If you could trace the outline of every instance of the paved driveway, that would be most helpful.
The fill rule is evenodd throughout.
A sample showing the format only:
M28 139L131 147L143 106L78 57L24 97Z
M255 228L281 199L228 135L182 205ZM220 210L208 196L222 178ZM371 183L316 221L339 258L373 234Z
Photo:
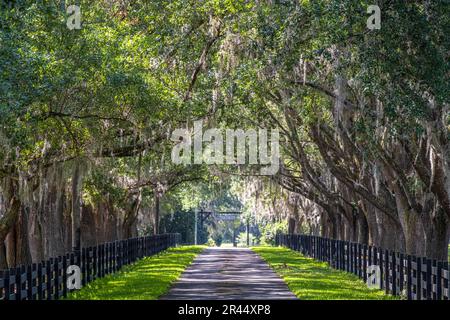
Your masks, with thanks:
M237 299L296 299L295 295L290 291L284 281L256 254L248 248L207 248L201 253L185 271L180 278L172 287L168 293L160 299L179 300L198 300L202 299L214 300Z

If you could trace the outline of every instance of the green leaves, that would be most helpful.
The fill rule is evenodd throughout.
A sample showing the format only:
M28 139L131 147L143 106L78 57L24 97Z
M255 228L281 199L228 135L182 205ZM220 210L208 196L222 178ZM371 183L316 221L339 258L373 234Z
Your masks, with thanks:
M285 165L300 171L297 150L290 144L296 137L318 173L327 168L311 135L311 129L320 124L330 129L330 136L341 131L337 124L344 116L350 141L369 155L376 155L376 143L382 127L385 140L417 141L424 132L424 124L440 113L448 98L448 7L439 1L427 4L412 2L382 2L382 30L368 32L366 25L368 1L249 1L213 0L113 1L111 5L84 0L82 4L82 30L67 30L64 12L59 6L28 1L25 8L0 12L0 133L7 148L0 150L3 167L17 161L25 171L32 162L43 162L42 151L46 145L46 164L81 156L87 157L101 178L92 176L89 193L117 192L117 199L125 197L119 189L130 185L110 178L115 175L136 180L141 154L143 177L164 180L171 173L207 177L204 167L194 166L183 172L169 162L171 145L168 138L172 129L189 126L196 118L206 118L213 125L220 127L283 127ZM198 199L182 193L175 202L194 206ZM344 78L342 91L337 88L337 78ZM342 97L345 108L337 109L337 100ZM198 191L204 198L211 189ZM352 166L337 159L340 166Z

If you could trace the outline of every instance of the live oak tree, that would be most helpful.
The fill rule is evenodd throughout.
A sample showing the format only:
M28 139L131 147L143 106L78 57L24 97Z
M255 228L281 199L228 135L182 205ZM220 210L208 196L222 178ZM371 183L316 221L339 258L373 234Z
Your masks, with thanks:
M334 238L352 240L444 260L449 234L450 213L448 71L448 8L443 1L378 1L382 15L381 30L369 30L366 26L368 1L208 1L187 0L139 1L81 1L82 29L69 30L65 24L66 14L58 1L40 2L26 0L0 11L0 248L0 269L62 254L77 245L77 230L81 231L81 246L136 235L142 228L141 216L151 215L155 234L159 231L158 222L165 199L174 198L187 183L217 179L217 172L251 175L258 181L261 203L268 203L265 210L290 221L290 231L312 230ZM190 128L197 119L203 119L206 127L233 128L280 128L283 164L270 183L250 168L227 166L214 167L173 165L170 160L170 134L176 128Z
M203 44L172 59L176 45L186 39L171 37L183 21L174 20L166 25L161 23L167 16L157 3L146 4L132 1L83 3L88 10L83 10L83 29L68 31L64 23L64 12L57 4L26 1L19 6L1 10L1 113L2 163L0 172L2 181L0 227L0 268L27 263L63 253L77 245L77 233L80 228L82 245L131 236L136 233L135 218L139 210L143 192L148 197L161 194L182 181L196 178L199 168L188 171L166 165L168 160L169 138L172 129L186 124L194 112L196 117L203 115L203 105L196 111L189 108L186 97L192 92L195 81L192 70L199 69L198 62L190 63L191 54L201 54ZM30 231L30 239L26 239L28 227Z
M317 203L327 214L331 227L322 229L327 236L367 242L387 248L442 259L446 258L449 225L448 150L449 137L447 92L448 64L446 60L448 45L443 33L446 7L439 2L380 3L384 18L381 31L366 30L364 13L365 6L358 3L343 3L336 1L313 3L288 2L277 4L260 4L252 25L234 35L241 38L240 47L243 52L232 76L244 89L233 93L234 104L246 105L248 122L280 127L285 137L285 166L276 179L285 187Z

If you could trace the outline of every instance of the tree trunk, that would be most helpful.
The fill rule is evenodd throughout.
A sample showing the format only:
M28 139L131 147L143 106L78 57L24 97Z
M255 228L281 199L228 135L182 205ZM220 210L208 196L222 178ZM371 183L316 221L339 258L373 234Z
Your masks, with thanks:
M330 213L328 213L330 229L329 230L329 237L333 239L337 239L337 235L336 218L336 213L332 212Z
M72 246L73 250L79 250L81 247L81 231L80 227L81 217L81 205L82 197L81 193L82 185L79 160L75 160L74 168L73 172L72 181L72 211L71 209L72 215L71 214L72 222Z
M420 256L425 256L424 242L419 239L425 239L424 234L420 220L418 215L415 211L411 210L404 211L404 223L401 223L404 225L405 243L405 249L407 254L415 255ZM391 229L390 232L394 232Z
M118 223L117 214L113 204L110 196L108 196L105 200L105 204L107 212L108 221L107 225L106 234L107 241L114 241L118 239L119 238L118 233Z
M367 220L364 214L359 209L358 212L357 216L358 226L358 242L364 244L368 244L369 236L369 229Z
M81 218L80 229L83 235L83 247L87 247L94 246L98 244L97 237L97 232L96 224L94 216L94 211L97 210L93 205L89 204L83 204L81 212Z
M42 231L38 215L38 211L37 206L33 206L30 208L29 225L28 229L29 231L29 236L30 250L32 258L32 261L37 262L44 260L44 249L43 244Z
M53 231L54 229L54 241L53 245L54 251L56 256L63 255L66 253L63 233L64 223L63 225L64 215L64 211L66 204L65 180L63 178L63 167L58 165L55 169L55 180L56 182L54 188L56 191L56 202L54 206L54 211L50 214L54 214L53 215L52 219L54 223ZM81 192L79 192L79 196L81 199Z
M448 238L449 225L447 217L443 209L439 209L434 218L429 215L422 214L422 223L424 227L425 233L425 257L435 259L441 261L447 261L448 257L448 250L449 236Z
M376 209L368 203L363 201L360 201L359 206L364 215L365 215L368 227L368 244L374 246L380 246L379 228L378 227L377 220L377 216L375 212Z
M6 257L6 248L5 241L0 241L0 270L3 270L8 268L8 265Z
M14 235L15 235L15 262L16 266L21 265L28 265L32 263L31 255L30 250L28 232L28 222L26 209L22 208L18 219L16 223Z
M10 231L7 236L5 241L6 245L6 257L7 263L9 268L12 268L16 266L16 251L15 253L16 247L16 241L15 243L16 238L15 233L15 227L16 229L15 225Z
M12 179L8 179L11 180L7 182L5 193L6 195L6 199L9 199L7 207L3 216L0 220L0 243L2 244L0 247L0 267L1 265L3 270L9 266L15 265L15 248L14 237L10 235L14 228L18 219L22 205L17 195L17 190L18 188L17 181Z
M159 234L159 230L160 214L160 196L157 190L155 190L155 197L154 195L155 202L154 221L154 227L153 234L155 235Z
M142 199L142 195L141 191L139 191L137 196L133 199L131 195L129 198L129 202L130 200L131 205L125 215L125 217L123 223L123 237L126 238L130 238L136 236L137 232L136 227L136 222Z
M294 234L296 225L296 222L294 218L293 217L289 217L288 224L288 233L290 234Z

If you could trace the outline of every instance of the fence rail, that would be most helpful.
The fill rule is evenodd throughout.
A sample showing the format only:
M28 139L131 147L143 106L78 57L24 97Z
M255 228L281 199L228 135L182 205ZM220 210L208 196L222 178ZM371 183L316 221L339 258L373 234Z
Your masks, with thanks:
M353 273L366 282L369 274L368 266L379 266L380 276L380 288L388 294L405 296L410 300L450 300L449 281L449 265L447 261L439 261L422 257L418 257L363 244L314 236L295 234L278 234L276 238L276 244L287 247L320 261L328 262L331 267Z
M0 300L55 300L65 296L70 291L67 287L67 268L71 265L79 266L81 273L81 281L83 286L96 279L118 271L122 266L130 264L143 257L153 255L180 243L181 238L180 234L164 234L153 236L134 238L111 242L91 247L83 248L78 252L71 253L27 266L20 266L16 268L0 271Z

